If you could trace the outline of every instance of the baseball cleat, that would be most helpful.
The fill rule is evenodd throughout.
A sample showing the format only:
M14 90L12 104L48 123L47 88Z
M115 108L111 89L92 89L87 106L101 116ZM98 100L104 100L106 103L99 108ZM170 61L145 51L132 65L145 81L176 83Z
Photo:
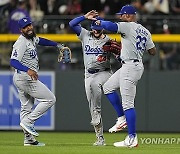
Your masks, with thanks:
M135 137L132 135L128 135L125 139L124 141L119 142L115 142L114 145L116 147L127 147L131 148L136 147L138 146L138 142L137 135Z
M103 136L100 137L96 139L98 140L94 143L92 144L95 146L105 146L106 144L105 145L105 140Z
M34 142L27 140L29 141L24 141L24 146L45 146L45 143L41 143L37 141L34 141Z
M34 126L32 125L27 125L21 122L20 125L21 127L29 133L37 137L38 135L39 137L39 135L34 128Z
M126 116L122 116L118 118L116 124L111 128L109 130L110 133L117 132L122 130L127 127L127 123L125 117Z

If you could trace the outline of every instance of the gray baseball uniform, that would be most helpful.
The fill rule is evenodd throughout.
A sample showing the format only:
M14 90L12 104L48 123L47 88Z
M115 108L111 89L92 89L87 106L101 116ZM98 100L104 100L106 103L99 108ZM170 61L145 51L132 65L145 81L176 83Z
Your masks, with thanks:
M138 81L141 77L143 73L144 69L144 67L142 61L143 53L148 50L154 47L155 46L151 38L151 35L149 31L144 27L140 24L133 22L119 22L118 24L117 22L118 28L118 33L120 33L122 37L121 43L122 43L121 57L122 61L122 67L111 76L108 81L104 84L103 88L106 95L107 94L112 92L115 90L120 87L120 91L122 99L122 105L124 110L126 110L134 107L134 101L136 93L136 86Z
M26 123L34 124L35 120L36 120L42 116L50 107L54 105L56 99L54 95L41 81L37 80L32 80L30 76L25 72L17 70L16 69L13 78L14 83L18 90L19 94L20 102L21 102L20 121L24 120L23 121ZM38 72L39 68L37 53L36 45L37 45L39 41L39 37L34 37L32 41L27 39L22 35L20 35L20 36L17 40L13 46L13 48L11 58L17 60L22 64L35 71ZM32 112L32 108L34 104L34 99L38 99L39 103L35 108Z
M110 62L110 55L105 54L102 50L102 48L103 44L109 40L109 38L106 34L104 39L96 39L96 38L92 36L91 32L86 30L87 29L82 28L79 37L82 43L82 48L84 60L85 72L85 87L88 103L89 101L89 107L92 119L91 123L94 127L95 128L96 136L98 137L103 135L103 128L101 114L101 105L102 87L103 85L111 75Z

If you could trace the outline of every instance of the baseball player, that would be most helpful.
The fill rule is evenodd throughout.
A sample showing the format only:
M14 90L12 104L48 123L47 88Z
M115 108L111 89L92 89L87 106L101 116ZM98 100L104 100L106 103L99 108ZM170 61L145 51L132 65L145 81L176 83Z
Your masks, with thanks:
M93 125L96 135L97 141L92 145L100 146L105 145L105 140L103 134L103 126L101 114L101 105L102 87L103 85L111 75L110 56L109 54L103 52L102 47L110 38L106 35L103 33L103 29L102 26L97 26L94 21L92 21L91 27L92 31L89 31L82 27L81 28L80 22L81 22L87 19L92 20L94 20L98 19L103 20L99 17L95 18L96 17L98 13L94 10L93 10L82 16L77 17L70 21L69 24L70 26L77 35L80 40L82 44L82 48L84 60L85 72L85 88L87 99L89 103L89 107L92 120L91 119L91 124ZM119 107L117 106L121 104L116 104L117 112L119 112Z
M138 141L136 131L136 115L134 105L134 101L136 93L136 86L142 75L144 70L144 67L142 61L143 53L147 51L151 55L155 55L156 51L155 46L151 38L150 32L144 27L140 24L136 22L136 11L134 7L130 5L124 5L120 11L117 15L120 15L122 22L114 23L109 21L105 21L99 20L94 23L101 26L105 29L112 32L120 33L121 35L122 50L121 51L122 67L111 76L108 81L104 84L103 88L106 95L111 94L118 88L120 87L120 92L122 99L122 105L128 128L128 134L124 141L114 143L114 146L119 147L135 147L138 145ZM113 131L118 131L116 127L112 127ZM119 120L115 126L120 122ZM111 101L115 101L112 98Z
M21 104L20 119L20 125L23 129L24 133L24 146L45 146L45 144L37 141L34 136L38 136L39 135L34 128L34 124L36 120L40 118L47 110L55 104L56 100L54 95L42 82L38 80L38 73L39 67L37 54L37 50L36 45L49 46L53 46L63 48L60 44L58 45L57 43L43 38L37 37L34 31L33 26L31 20L27 17L23 17L18 23L21 33L21 34L15 43L14 43L10 61L10 65L15 68L15 72L13 77L13 81L18 91ZM34 103L35 98L40 102L38 104L33 111L32 109Z

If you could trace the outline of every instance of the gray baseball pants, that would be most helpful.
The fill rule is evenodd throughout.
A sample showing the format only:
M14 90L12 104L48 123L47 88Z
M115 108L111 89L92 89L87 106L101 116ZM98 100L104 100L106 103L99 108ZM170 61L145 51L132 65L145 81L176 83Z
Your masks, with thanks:
M51 107L55 104L56 100L55 96L54 95L41 81L37 80L32 80L28 74L24 72L16 73L16 71L13 77L13 81L19 93L19 98L21 103L20 120L28 124L34 124L34 122L38 119ZM39 102L35 108L33 109L35 110L32 109L34 105L34 101L36 98L38 102Z
M103 136L103 125L101 115L101 100L102 94L103 92L102 87L104 84L112 74L111 71L104 71L93 74L85 74L85 88L87 99L89 103L89 108L91 115L91 119L92 117L91 123L94 127L96 133L96 137L97 137Z
M105 94L111 93L119 88L120 88L120 92L122 99L122 103L123 109L124 111L131 108L134 108L134 101L136 94L136 87L137 83L140 79L143 73L144 69L143 63L141 62L134 62L130 60L128 61L126 61L125 64L121 65L123 66L113 74L104 85L103 88Z

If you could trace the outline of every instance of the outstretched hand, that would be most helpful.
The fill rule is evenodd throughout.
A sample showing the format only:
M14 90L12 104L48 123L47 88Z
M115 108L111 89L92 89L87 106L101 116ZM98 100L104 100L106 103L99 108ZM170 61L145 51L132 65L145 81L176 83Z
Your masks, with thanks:
M86 19L92 20L96 20L98 19L94 18L98 16L98 12L96 10L92 10L90 11L84 15Z

